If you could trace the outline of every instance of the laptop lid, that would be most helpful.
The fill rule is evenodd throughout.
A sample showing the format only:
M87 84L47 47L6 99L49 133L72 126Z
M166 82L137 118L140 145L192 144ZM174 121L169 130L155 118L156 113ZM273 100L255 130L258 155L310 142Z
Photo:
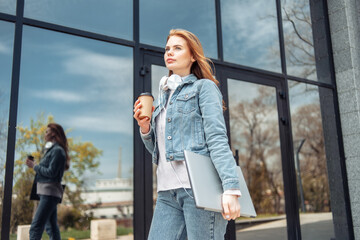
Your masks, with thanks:
M210 157L194 153L190 151L185 150L184 152L186 165L188 172L190 181L194 195L196 206L203 209L218 212L222 212L221 197L223 191L221 181L217 172L210 158ZM242 196L238 198L241 208L240 212L241 216L248 217L256 217L256 214L248 189L240 167L237 167L240 185L240 189Z

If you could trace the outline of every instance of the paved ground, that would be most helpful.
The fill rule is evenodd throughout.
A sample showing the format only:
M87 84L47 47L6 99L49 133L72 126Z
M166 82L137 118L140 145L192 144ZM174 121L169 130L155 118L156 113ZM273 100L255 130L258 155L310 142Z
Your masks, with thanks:
M118 235L117 240L133 240L134 238L132 234L129 235L119 236Z
M300 216L302 240L331 240L334 236L332 217L331 213L311 213L307 214L301 214ZM259 219L253 219L253 226L242 229L237 231L237 239L240 240L286 240L287 238L286 224L286 220L283 216L279 218L274 218L279 220L275 220L267 223L257 224L256 223ZM133 240L133 235L126 235L124 236L118 236L116 240Z
M332 217L332 213L319 213L315 214L311 213L309 214L301 214L300 220L301 228L302 240L329 240L334 237ZM287 239L286 223L286 219L281 219L283 220L278 220L267 223L263 223L255 226L243 229L237 231L237 239L242 240L252 240L256 239L261 240L261 239L268 240L278 240Z

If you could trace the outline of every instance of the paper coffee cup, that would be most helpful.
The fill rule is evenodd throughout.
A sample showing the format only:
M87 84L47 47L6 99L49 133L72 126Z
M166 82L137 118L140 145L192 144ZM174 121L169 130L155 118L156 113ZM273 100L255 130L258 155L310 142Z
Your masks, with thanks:
M147 117L150 119L151 119L152 113L152 108L154 99L151 93L147 92L143 93L142 92L138 98L140 101L142 105L141 105L139 118L142 119Z

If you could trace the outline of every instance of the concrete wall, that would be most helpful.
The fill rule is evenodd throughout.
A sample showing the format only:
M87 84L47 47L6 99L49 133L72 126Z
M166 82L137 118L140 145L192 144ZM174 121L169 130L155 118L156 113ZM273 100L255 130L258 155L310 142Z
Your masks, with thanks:
M339 102L340 114L343 136L347 172L351 206L354 229L355 239L360 239L360 145L360 31L359 27L360 23L360 0L328 0L328 8L333 52L336 80Z

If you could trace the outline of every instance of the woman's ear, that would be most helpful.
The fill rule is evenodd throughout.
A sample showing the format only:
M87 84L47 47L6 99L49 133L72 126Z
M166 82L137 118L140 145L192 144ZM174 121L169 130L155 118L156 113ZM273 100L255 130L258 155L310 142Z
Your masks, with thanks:
M196 61L192 55L191 58L191 62L195 62Z

